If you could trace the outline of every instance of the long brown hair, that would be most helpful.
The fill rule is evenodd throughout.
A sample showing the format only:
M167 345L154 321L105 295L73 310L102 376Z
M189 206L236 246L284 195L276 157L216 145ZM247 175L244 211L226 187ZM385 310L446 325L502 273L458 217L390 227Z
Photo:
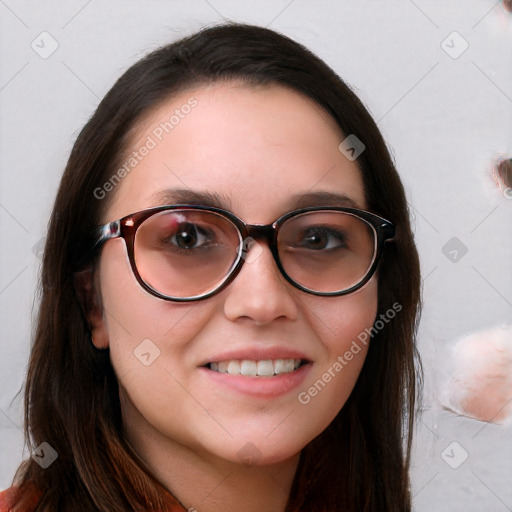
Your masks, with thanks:
M396 240L387 246L378 273L378 314L384 314L397 304L402 308L393 320L373 335L366 360L352 395L329 427L302 450L286 511L402 512L411 510L409 468L412 432L420 369L414 344L420 307L420 278L418 257L410 227L408 207L402 185L380 131L361 101L335 72L304 47L286 37L264 28L238 24L226 24L204 30L152 52L127 70L106 95L76 140L63 176L51 216L42 265L39 313L32 348L25 392L26 441L32 449L45 441L55 449L59 458L45 470L30 458L19 467L16 480L22 486L33 485L43 493L39 511L68 510L118 512L129 510L165 510L170 496L138 459L123 438L117 381L107 353L93 347L74 284L74 272L88 263L91 233L100 222L107 202L99 200L93 193L113 176L130 141L130 134L144 115L175 94L192 87L232 79L259 86L278 84L287 86L314 100L331 115L345 135L355 134L367 148L357 159L363 178L368 209L392 221L396 227Z

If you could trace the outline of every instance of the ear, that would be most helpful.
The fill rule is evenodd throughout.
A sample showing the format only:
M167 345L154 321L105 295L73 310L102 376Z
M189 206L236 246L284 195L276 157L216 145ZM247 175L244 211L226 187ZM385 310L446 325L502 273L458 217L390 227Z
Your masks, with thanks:
M100 296L94 282L94 270L92 266L84 270L74 273L74 280L75 290L84 316L87 322L91 334L92 342L97 349L106 349L109 345L108 335L103 316L103 310Z

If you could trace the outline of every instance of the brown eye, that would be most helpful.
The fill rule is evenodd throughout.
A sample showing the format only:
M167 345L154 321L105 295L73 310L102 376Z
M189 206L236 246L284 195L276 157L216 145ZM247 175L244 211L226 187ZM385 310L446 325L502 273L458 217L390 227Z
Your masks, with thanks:
M187 248L191 248L195 246L198 240L199 236L198 231L196 227L190 224L188 224L179 228L175 236L176 245L183 249Z
M342 232L322 226L311 226L304 234L303 239L299 246L309 249L323 250L344 247L346 246L346 235Z

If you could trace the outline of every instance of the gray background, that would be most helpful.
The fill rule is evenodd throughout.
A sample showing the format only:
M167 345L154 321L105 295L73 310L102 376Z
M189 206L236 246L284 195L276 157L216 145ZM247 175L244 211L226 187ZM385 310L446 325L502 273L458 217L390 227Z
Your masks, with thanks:
M442 412L436 401L452 345L463 334L512 322L511 222L512 202L494 185L490 174L495 156L512 153L512 18L496 0L430 1L425 0L337 1L276 0L255 2L228 0L158 1L28 1L0 0L0 103L1 107L0 278L0 488L9 487L13 473L23 456L20 389L26 368L35 304L35 291L40 262L37 243L42 239L56 189L74 139L102 97L129 65L153 48L225 18L268 26L291 36L313 50L351 84L372 113L392 150L408 194L423 271L424 309L418 340L426 372L425 411L419 424L414 450L413 479L415 511L512 511L512 427L492 425ZM468 454L468 459L455 470L440 456L451 443L455 460ZM455 236L459 247L457 262L444 255L454 248L444 245ZM32 41L40 53L51 50L51 40L40 33L47 31L59 47L45 59L31 47ZM462 243L468 252L461 257Z

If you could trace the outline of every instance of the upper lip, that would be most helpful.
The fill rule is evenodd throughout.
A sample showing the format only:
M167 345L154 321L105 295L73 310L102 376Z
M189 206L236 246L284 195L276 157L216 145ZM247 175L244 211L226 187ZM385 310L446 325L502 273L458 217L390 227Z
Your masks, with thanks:
M275 346L265 347L260 346L256 347L245 347L237 349L235 348L219 352L210 356L201 363L201 367L210 363L231 360L265 360L288 359L300 359L309 362L310 358L302 352L296 349L279 346Z

